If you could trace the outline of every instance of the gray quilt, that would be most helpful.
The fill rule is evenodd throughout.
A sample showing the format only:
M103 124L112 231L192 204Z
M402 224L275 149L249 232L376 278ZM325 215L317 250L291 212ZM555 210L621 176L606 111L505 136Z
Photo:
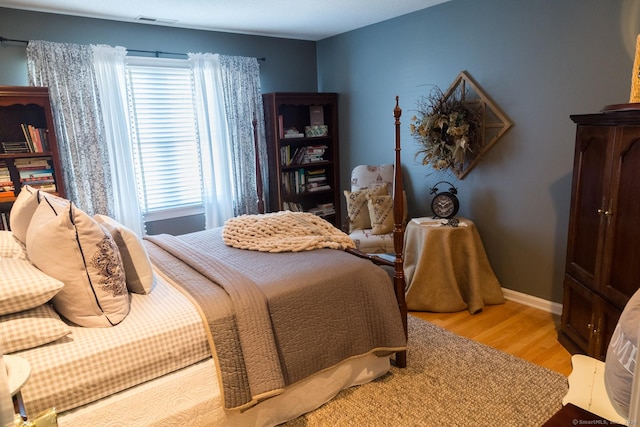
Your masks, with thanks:
M209 329L213 355L217 358L225 407L229 409L248 407L262 400L282 392L285 387L332 366L350 357L372 353L386 355L406 348L406 340L391 281L388 274L368 261L339 250L325 249L294 253L267 253L234 248L224 245L220 228L175 237L167 235L147 237L145 243L154 264L169 278L185 290L198 305Z

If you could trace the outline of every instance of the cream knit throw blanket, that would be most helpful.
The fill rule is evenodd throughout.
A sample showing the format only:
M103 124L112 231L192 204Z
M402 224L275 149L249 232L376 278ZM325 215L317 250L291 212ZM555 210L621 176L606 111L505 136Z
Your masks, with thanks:
M322 248L340 249L355 248L354 242L343 232L335 227L327 221L311 213L303 212L280 211L272 213L256 215L244 215L232 218L226 221L223 228L222 236L225 244L236 248L268 252L296 252Z

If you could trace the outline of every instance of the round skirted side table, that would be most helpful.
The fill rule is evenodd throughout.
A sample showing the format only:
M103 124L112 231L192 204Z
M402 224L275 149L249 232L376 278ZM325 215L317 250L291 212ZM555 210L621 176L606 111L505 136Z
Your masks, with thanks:
M407 287L406 301L408 309L414 311L455 312L467 309L472 314L479 312L486 305L505 303L501 287L492 269L484 249L479 233L473 221L465 218L457 218L457 226L447 225L447 220L426 217L410 219L405 229L404 264Z

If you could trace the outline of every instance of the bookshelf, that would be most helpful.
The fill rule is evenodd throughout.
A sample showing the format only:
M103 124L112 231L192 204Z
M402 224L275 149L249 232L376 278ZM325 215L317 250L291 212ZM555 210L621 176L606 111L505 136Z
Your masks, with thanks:
M48 89L41 87L0 86L0 229L6 229L10 222L8 217L11 207L23 184L28 184L45 191L64 197L64 189Z
M340 228L339 153L338 114L337 93L303 93L281 92L263 94L268 155L269 177L269 208L271 212L283 210L312 212L322 217L336 226Z

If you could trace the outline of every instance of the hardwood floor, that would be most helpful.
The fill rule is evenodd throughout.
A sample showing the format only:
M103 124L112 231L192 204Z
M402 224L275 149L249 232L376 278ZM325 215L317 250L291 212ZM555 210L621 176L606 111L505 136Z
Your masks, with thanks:
M467 311L451 313L410 312L410 314L438 325L458 335L466 337L560 373L566 376L571 372L571 354L557 341L557 333L560 321L560 317L556 315L511 301L506 301L505 304L486 306L482 312L472 315Z

